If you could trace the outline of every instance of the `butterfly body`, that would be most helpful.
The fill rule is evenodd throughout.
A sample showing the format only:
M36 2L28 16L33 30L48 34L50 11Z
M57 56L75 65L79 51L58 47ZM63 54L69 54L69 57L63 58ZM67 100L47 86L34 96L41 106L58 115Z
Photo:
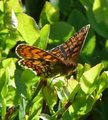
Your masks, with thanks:
M39 76L43 74L44 76L55 75L59 73L62 74L67 74L71 72L69 71L74 71L72 70L76 67L77 63L78 56L83 44L88 32L90 26L88 25L84 27L80 30L80 31L72 36L69 40L62 44L50 50L46 51L45 51L36 47L31 46L24 44L19 44L16 48L16 54L21 58L18 63L23 66L30 68L37 73L38 77Z

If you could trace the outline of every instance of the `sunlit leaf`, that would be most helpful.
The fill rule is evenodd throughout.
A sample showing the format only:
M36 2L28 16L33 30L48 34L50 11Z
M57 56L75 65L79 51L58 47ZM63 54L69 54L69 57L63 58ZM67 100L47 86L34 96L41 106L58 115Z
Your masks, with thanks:
M89 70L85 72L84 73L80 79L81 84L81 88L86 94L90 94L91 93L96 89L97 79L100 73L103 68L103 64L98 64Z
M50 32L50 25L46 24L40 31L40 41L38 45L39 48L46 49L47 45Z
M40 37L38 28L33 18L23 13L21 13L17 15L18 23L18 28L17 28L20 33L22 36L24 40L25 41L31 45L33 45L36 41L37 43L37 41L39 38Z
M40 22L39 20L40 24L41 27L45 25L46 24L51 23L51 24L58 21L59 19L59 13L58 9L54 8L51 4L50 2L46 2L41 13L40 18Z

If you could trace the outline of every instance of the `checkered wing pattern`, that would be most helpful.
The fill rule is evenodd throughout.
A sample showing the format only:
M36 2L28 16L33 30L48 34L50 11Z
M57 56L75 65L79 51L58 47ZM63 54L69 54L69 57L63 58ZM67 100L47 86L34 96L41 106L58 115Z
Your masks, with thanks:
M88 25L84 27L79 31L79 32L75 34L67 41L59 46L56 47L48 51L45 51L36 47L31 46L24 44L19 44L16 48L16 53L21 59L19 60L19 64L26 67L30 68L38 74L36 75L42 75L40 74L44 73L48 75L48 73L49 73L55 69L58 69L57 65L61 66L61 69L64 69L65 66L67 70L68 68L73 67L76 65L78 56L83 44L88 32L90 26ZM58 70L55 70L56 71Z

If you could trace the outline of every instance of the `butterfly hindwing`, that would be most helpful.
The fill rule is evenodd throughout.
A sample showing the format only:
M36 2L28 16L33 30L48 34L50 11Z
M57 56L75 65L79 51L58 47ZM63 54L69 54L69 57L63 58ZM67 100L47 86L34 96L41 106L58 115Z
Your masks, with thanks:
M47 61L41 61L34 59L21 59L19 62L20 65L24 67L30 68L36 73L38 74L36 75L41 75L43 73L48 74L48 72L52 69L49 61L45 62Z

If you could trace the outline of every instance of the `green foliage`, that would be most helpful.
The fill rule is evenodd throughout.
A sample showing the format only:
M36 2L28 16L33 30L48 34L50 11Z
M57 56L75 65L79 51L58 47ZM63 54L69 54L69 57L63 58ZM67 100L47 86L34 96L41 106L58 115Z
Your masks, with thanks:
M108 24L107 20L108 16L108 12L107 1L97 0L92 1L76 0L50 0L45 2L38 0L35 2L38 7L34 8L34 0L31 0L31 2L26 1L24 5L17 0L1 0L0 3L0 119L5 120L13 120L17 119L22 120L39 120L37 119L50 120L48 119L54 120L62 118L64 120L77 120L81 118L83 119L84 115L90 114L93 119L103 120L107 120L107 105L106 101L108 100L107 88L108 88L108 48ZM23 70L17 63L17 57L15 54L15 48L18 42L23 42L32 45L36 46L42 49L49 49L65 42L76 31L88 23L91 25L91 28L88 36L79 58L79 63L85 63L84 65L78 64L77 68L76 77L72 76L72 77L68 79L64 76L60 76L51 78L47 78L37 77L32 70L28 69ZM32 12L38 14L38 21L35 21L32 16ZM97 102L101 98L102 103L97 106ZM41 3L41 7L37 5ZM23 12L25 9L25 13ZM102 92L105 90L103 94ZM104 96L102 97L102 93ZM104 108L104 112L102 111ZM29 15L25 14L28 13Z
M94 2L91 2L90 0L86 2L87 1L81 0L80 0L81 2L85 7L87 11L87 16L89 21L93 27L96 31L98 33L104 37L106 37L107 39L108 35L107 33L108 29L108 25L107 21L108 17L107 11L108 13L107 0L94 0Z

